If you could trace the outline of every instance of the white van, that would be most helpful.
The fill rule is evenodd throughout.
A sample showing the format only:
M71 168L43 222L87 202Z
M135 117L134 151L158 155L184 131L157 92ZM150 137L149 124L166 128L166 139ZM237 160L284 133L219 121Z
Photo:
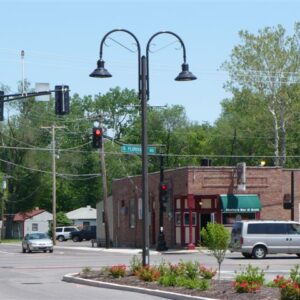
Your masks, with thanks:
M240 252L244 257L249 258L253 257L258 259L262 259L268 254L286 253L287 254L295 254L300 257L300 223L292 221L287 221L253 220L251 221L239 221L234 223L232 228L231 237L229 248L231 252Z

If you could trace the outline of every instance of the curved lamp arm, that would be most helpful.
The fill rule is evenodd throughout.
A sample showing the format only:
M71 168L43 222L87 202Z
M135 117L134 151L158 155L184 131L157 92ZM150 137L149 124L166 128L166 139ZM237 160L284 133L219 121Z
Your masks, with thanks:
M153 39L157 36L161 34L169 34L174 36L177 38L181 45L183 50L183 56L182 71L175 79L175 80L180 81L186 81L198 79L189 71L188 63L187 65L186 60L186 49L184 44L182 40L176 33L169 31L161 31L152 35L149 40L146 47L146 55L147 75L147 97L149 100L149 51L150 45Z
M111 75L104 67L104 62L102 58L103 56L103 46L107 37L111 34L115 32L124 32L132 36L134 39L136 43L138 52L138 84L139 96L141 96L141 75L140 77L141 71L141 49L139 41L133 33L125 29L114 29L105 34L101 41L100 46L99 54L98 69L100 72L104 72L102 76L97 72L97 68L90 76L93 77L111 77Z
M161 34L168 34L172 35L176 37L180 43L183 49L183 63L186 63L186 49L184 44L181 38L176 34L170 31L161 31L152 35L149 40L146 47L146 52L147 60L148 62L148 56L150 45L153 39L157 36ZM148 63L147 64L148 66Z
M102 59L103 51L103 46L106 39L109 35L115 32L125 32L132 36L136 42L138 50L138 56L140 61L141 51L140 44L138 40L135 35L131 32L125 29L114 29L105 34L105 35L102 39L100 44L100 48L99 55L100 59Z

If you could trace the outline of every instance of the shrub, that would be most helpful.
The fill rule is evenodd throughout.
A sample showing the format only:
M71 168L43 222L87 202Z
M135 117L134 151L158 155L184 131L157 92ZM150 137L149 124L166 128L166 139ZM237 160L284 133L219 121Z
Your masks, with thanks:
M163 276L170 273L170 271L171 263L167 263L164 261L163 261L159 264L158 269L160 273L160 276Z
M182 275L186 275L185 274L186 267L184 262L181 262L177 264L169 264L169 271L174 274L178 276Z
M88 266L86 268L85 266L82 270L82 271L84 274L88 273L92 271L92 268Z
M193 289L204 290L208 288L209 286L209 285L208 281L202 279L194 278L190 278L182 276L181 276L177 278L176 283L177 286L184 287L189 289Z
M267 285L270 287L275 287L280 288L284 285L286 284L287 280L284 276L277 275L275 279L274 278L272 282Z
M199 274L199 263L195 261L196 262L194 262L189 261L184 264L185 266L185 274L187 278L191 279L195 279Z
M141 267L138 271L137 269L136 274L139 278L140 279L146 281L157 281L160 277L160 273L158 269L159 268L147 266L143 266L145 267Z
M281 299L284 300L300 300L300 282L299 265L296 265L295 267L291 269L290 274L290 278L286 279L282 276L277 275L275 279L273 280L274 284L281 289Z
M245 270L242 271L241 274L236 275L235 278L233 285L235 289L238 293L249 293L256 292L261 287L264 282L264 271L262 270L257 267L253 267L250 265L248 265Z
M170 274L165 274L159 278L158 283L163 286L176 286L177 282L177 280L178 276L174 273L168 273Z
M131 260L130 263L130 271L134 274L136 274L137 271L142 268L142 259L136 255L134 255Z
M203 266L199 266L199 273L202 278L207 279L212 279L216 274L216 270L214 270L211 268L209 269Z
M126 273L126 266L124 264L120 264L118 265L114 265L111 267L110 268L110 274L115 278L124 277Z

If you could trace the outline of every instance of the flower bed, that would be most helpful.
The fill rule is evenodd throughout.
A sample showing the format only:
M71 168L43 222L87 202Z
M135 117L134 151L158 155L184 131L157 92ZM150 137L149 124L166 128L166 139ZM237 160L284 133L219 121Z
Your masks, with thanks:
M99 271L91 270L87 268L77 276L84 278L92 279L98 281L108 282L137 287L166 291L195 296L200 296L218 299L229 299L244 300L248 299L265 300L273 300L280 299L280 293L278 288L262 286L261 284L259 289L252 289L242 293L238 292L231 281L219 280L211 279L216 275L216 271L205 267L197 262L181 262L177 264L163 263L157 266L151 266L142 267L135 257L130 266L125 271L123 275L124 265L119 265L103 268ZM114 276L116 270L122 270L122 275L118 276ZM113 270L114 274L110 271Z

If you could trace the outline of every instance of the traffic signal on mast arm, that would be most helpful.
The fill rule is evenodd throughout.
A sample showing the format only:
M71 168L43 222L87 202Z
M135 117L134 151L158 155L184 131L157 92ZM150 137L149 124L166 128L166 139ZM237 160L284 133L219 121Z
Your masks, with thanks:
M96 148L102 148L102 141L103 133L103 129L99 127L93 127L93 141L92 139L93 147Z
M65 85L59 85L55 86L55 114L58 115L62 115L69 114L69 86Z

